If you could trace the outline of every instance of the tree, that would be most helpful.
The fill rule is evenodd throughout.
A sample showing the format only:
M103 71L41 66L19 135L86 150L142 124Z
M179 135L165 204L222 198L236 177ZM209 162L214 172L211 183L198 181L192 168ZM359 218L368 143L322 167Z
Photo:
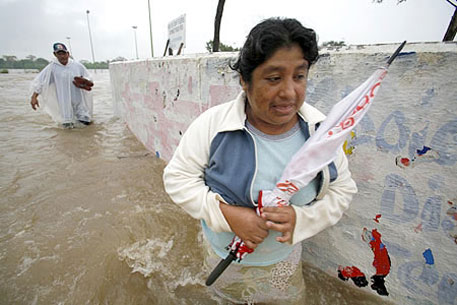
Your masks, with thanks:
M229 45L226 45L221 42L219 44L219 48L221 52L230 52L239 51L239 48L235 48ZM213 44L213 40L208 40L210 41L206 42L206 49L208 52L212 52Z
M38 58L34 61L37 63L41 65L45 65L49 64L49 61L43 58Z
M35 67L39 69L40 70L47 66L49 63L49 61L43 58L38 58L33 62L35 63Z
M446 1L454 7L454 13L452 17L446 32L444 36L442 41L453 41L456 35L457 31L457 4L452 2L451 0L444 0ZM382 0L373 0L373 2L377 3L381 3L384 1ZM407 0L397 0L397 4L399 4L406 1ZM453 1L457 1L457 0L453 0Z
M347 45L346 44L344 41L326 41L328 42L323 42L322 46L325 47L334 47L339 48Z
M28 58L18 60L16 56L8 55L4 55L0 59L0 68L5 69L37 69L41 70L42 69L49 63L46 59L40 58L34 59L37 57L33 55L30 55L26 57Z
M80 62L88 69L108 69L109 65L108 62L95 62L93 63L86 60L81 60Z
M119 56L115 58L110 62L126 61L127 59L121 56Z
M3 55L3 58L8 62L13 62L17 60L17 57L13 55Z
M220 27L225 0L218 0L218 4L215 18L214 31L213 47L212 48L213 52L219 52L220 40L219 36L220 32Z

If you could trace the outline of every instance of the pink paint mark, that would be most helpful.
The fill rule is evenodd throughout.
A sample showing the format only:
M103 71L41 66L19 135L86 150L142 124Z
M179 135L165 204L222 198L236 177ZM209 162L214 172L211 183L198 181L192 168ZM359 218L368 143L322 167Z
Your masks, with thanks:
M189 125L197 116L208 108L207 104L201 105L199 102L183 100L167 103L163 95L157 93L162 91L158 82L150 82L148 89L149 93L142 96L144 107L151 112L151 119L147 126L142 126L141 129L147 131L148 136L144 145L150 150L158 152L163 159L169 160L178 144L182 134L186 130ZM170 111L179 115L172 119L169 116ZM158 146L159 141L160 150Z
M167 96L167 92L161 88L161 82L149 82L146 90L133 91L137 88L131 87L130 83L125 83L124 87L121 93L123 106L125 112L123 115L130 129L143 143L149 151L154 151L165 160L169 160L178 144L183 134L192 121L211 106L234 99L239 91L239 86L214 85L210 87L210 93L206 102L181 99L183 95L178 92L175 100ZM184 88L187 87L187 91L192 95L193 85L193 81L192 77L188 77L184 82Z
M416 233L422 232L422 223L420 223L417 227L416 226L414 230L415 232Z
M378 223L379 223L379 218L381 218L381 214L377 214L373 220Z
M188 81L188 87L187 85L188 93L191 94L192 94L193 90L192 92L193 88L192 83L192 76L189 76Z
M230 101L236 97L240 90L241 89L237 86L217 85L211 85L209 89L209 97L210 105L213 106L226 102Z

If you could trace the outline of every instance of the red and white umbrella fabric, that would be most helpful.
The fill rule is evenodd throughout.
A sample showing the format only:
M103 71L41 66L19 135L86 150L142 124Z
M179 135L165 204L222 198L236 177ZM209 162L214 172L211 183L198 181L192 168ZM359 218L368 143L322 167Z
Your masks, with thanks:
M378 68L367 80L336 104L332 108L326 118L315 132L304 144L288 163L280 179L273 190L264 190L260 191L257 210L259 216L262 207L273 206L287 206L291 197L315 178L318 173L335 159L339 150L350 133L368 111L374 99L382 81L387 73L387 69L406 43L405 40L389 59L386 66ZM230 252L228 256L219 263L210 275L206 282L208 286L212 284L234 259L241 261L246 255L255 251L247 247L239 237L235 236L231 243L227 247Z

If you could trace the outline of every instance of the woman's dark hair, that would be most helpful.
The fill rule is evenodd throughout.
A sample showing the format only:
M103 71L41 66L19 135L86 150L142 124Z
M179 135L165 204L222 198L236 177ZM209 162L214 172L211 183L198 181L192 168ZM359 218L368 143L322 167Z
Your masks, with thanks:
M269 18L256 25L250 32L244 45L240 51L238 59L231 68L240 73L241 77L246 83L250 83L253 71L260 65L271 57L278 48L290 46L297 43L301 48L304 55L304 59L308 61L309 65L315 63L318 57L318 47L314 30L304 27L300 22L295 19Z

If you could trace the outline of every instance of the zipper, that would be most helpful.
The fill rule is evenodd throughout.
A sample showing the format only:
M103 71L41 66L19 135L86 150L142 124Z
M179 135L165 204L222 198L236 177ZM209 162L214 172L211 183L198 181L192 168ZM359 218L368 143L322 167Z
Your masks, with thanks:
M243 127L243 128L251 138L254 144L254 154L255 160L254 175L249 188L250 198L252 205L255 207L259 206L253 201L253 187L257 172L258 163L257 162L257 148L255 139L251 132L244 126Z

